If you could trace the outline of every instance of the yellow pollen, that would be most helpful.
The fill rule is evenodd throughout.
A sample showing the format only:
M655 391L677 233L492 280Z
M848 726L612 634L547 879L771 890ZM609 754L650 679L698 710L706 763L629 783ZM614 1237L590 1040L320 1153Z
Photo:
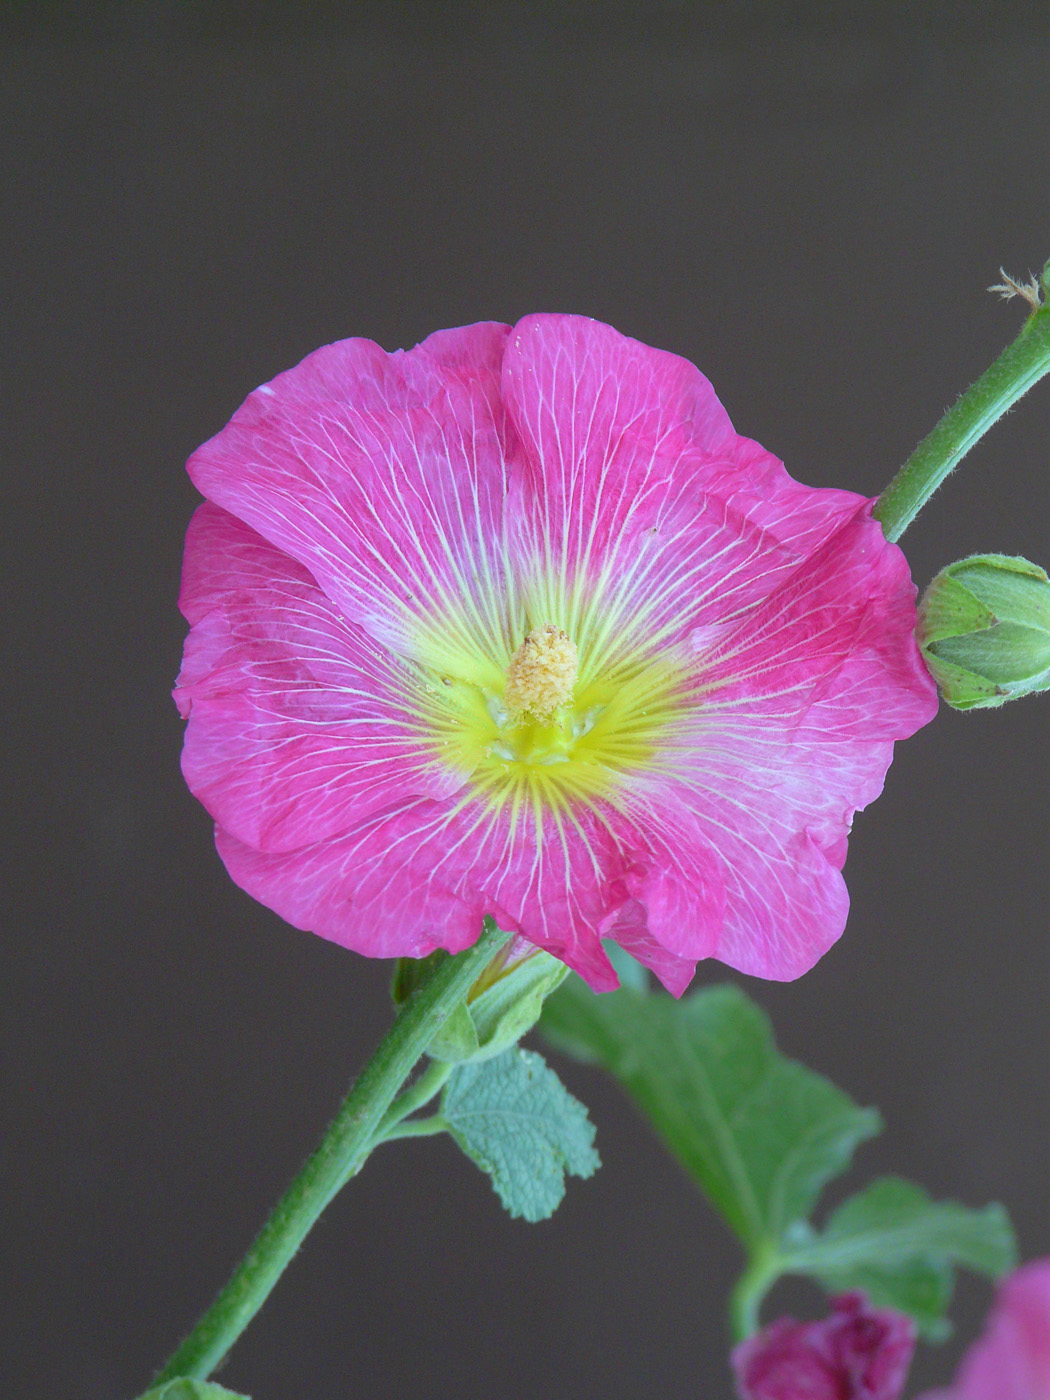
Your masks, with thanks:
M556 710L571 698L578 673L577 647L564 631L550 624L531 630L512 658L508 669L503 699L506 709L515 719L530 714L541 722L547 722Z

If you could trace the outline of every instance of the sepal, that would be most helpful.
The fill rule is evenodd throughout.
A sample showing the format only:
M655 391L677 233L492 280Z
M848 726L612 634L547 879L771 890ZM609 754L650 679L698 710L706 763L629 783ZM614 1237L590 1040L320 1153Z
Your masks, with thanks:
M1050 688L1050 579L1042 568L1021 557L990 554L972 556L947 566L933 579L920 604L917 637L926 663L948 703L956 709L991 708L1023 695Z
M427 1051L433 1059L455 1064L479 1061L494 1057L517 1043L538 1021L546 998L569 975L567 966L551 955L518 937L502 948L438 1032ZM423 960L399 959L391 989L394 1000L399 1006L432 975L434 969L449 954L438 952Z

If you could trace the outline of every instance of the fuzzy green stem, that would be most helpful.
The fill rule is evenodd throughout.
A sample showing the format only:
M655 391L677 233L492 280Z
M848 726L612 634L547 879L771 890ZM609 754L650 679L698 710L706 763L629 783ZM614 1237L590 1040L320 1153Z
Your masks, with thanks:
M425 1105L439 1092L449 1077L454 1066L450 1063L433 1061L419 1076L415 1082L403 1090L393 1101L373 1134L371 1148L375 1148L386 1142L407 1136L420 1135L411 1124L403 1124L402 1120ZM342 1189L364 1164L365 1158L360 1158L349 1163L343 1178L336 1187L336 1191Z
M509 937L487 919L484 933L474 946L441 964L427 981L413 994L351 1090L320 1143L297 1176L222 1291L156 1378L156 1385L181 1377L203 1380L215 1369L262 1305L307 1234L338 1189L357 1172L377 1142L377 1131L402 1085L438 1030ZM427 1079L428 1070L401 1102Z
M874 511L888 539L896 542L953 468L995 422L1050 369L1050 306L1042 306L1028 317L1018 336L948 411L927 437L919 444L879 498Z
M395 1125L388 1130L383 1139L384 1142L391 1142L399 1139L437 1135L448 1130L449 1125L447 1120L439 1114L435 1114L420 1119L412 1120Z
M455 1066L450 1063L436 1060L431 1062L415 1082L402 1091L394 1100L381 1121L375 1135L376 1142L392 1140L390 1135L401 1125L402 1121L431 1101L443 1088Z
M734 1340L740 1343L759 1329L759 1311L766 1294L781 1274L780 1262L773 1253L760 1250L750 1260L747 1267L738 1280L730 1296L729 1308L730 1322Z

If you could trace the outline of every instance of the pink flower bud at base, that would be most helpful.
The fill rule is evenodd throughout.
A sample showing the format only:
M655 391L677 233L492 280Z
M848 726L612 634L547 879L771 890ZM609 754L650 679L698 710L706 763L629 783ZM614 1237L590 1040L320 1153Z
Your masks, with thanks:
M911 1319L895 1311L872 1309L862 1293L849 1293L833 1299L830 1317L810 1323L783 1317L735 1348L731 1360L741 1400L900 1400L916 1342L916 1327Z

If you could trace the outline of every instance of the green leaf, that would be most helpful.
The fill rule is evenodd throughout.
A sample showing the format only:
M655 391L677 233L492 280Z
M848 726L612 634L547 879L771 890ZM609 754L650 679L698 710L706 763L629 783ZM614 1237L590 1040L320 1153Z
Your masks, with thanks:
M947 1329L941 1320L952 1293L956 1264L994 1278L1006 1272L1016 1264L1016 1245L1010 1220L1002 1206L995 1203L977 1211L952 1201L934 1202L921 1186L895 1177L878 1179L842 1204L830 1217L823 1229L784 1255L784 1270L814 1276L832 1292L862 1287L878 1305L893 1307L911 1314L928 1336L943 1336Z
M909 1315L914 1319L921 1335L929 1342L943 1342L952 1335L952 1325L945 1316L954 1291L955 1271L948 1263L919 1259L895 1266L884 1266L872 1258L867 1264L859 1264L849 1273L849 1281L832 1275L820 1280L831 1294L860 1288L875 1306L891 1308Z
M648 991L650 984L650 975L647 969L611 939L605 939L603 943L604 949L617 974L621 987L628 987L641 992Z
M244 1396L213 1383L182 1378L178 1378L167 1382L147 1392L140 1400L249 1400Z
M493 1058L459 1066L444 1089L441 1112L450 1133L462 1150L489 1176L505 1208L512 1216L537 1221L551 1216L565 1194L564 1174L589 1178L601 1163L593 1146L594 1130L583 1105L571 1096L540 1055L513 1048Z
M750 1250L778 1248L793 1224L808 1217L823 1186L846 1168L857 1145L881 1130L877 1112L860 1108L828 1080L778 1053L767 1016L733 984L705 989L677 1002L662 992L649 994L627 988L598 996L573 976L548 1000L539 1026L552 1044L584 1061L601 1065L619 1079L660 1136Z

